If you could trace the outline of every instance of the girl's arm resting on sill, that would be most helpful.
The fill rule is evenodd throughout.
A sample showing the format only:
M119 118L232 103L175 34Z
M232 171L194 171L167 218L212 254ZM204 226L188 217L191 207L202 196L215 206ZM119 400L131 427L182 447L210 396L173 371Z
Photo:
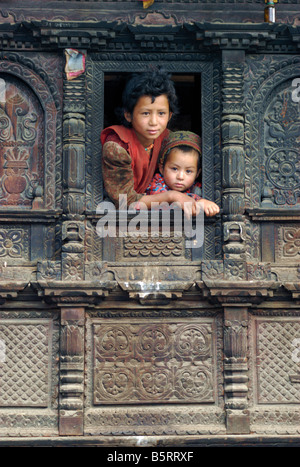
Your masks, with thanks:
M195 215L199 213L200 207L194 199L187 195L187 194L172 190L171 190L151 195L145 195L140 198L139 202L144 204L147 209L151 209L151 203L160 203L165 202L169 204L173 203L179 205L185 213L188 218Z
M170 204L174 203L179 205L183 210L188 218L191 216L194 216L198 214L201 208L203 209L206 216L210 217L218 214L220 210L217 204L209 200L203 198L197 201L192 198L186 194L176 191L171 190L152 195L145 195L140 198L139 202L142 203L149 209L151 208L151 203L159 203L166 202Z

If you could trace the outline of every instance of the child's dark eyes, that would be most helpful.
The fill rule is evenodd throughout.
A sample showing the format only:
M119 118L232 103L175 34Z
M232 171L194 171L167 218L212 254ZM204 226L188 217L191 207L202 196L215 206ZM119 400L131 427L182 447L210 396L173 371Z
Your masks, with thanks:
M165 116L167 113L163 111L161 112L159 112L159 116ZM143 114L141 115L148 116L150 115L150 112L145 112L147 111L141 113Z
M189 174L193 173L193 171L189 169L188 170L187 168L186 173ZM179 169L176 167L171 167L171 170L176 171Z

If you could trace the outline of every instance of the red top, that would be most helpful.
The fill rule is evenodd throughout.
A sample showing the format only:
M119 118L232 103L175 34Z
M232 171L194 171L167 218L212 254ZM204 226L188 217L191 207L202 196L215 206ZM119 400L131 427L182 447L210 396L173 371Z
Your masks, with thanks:
M154 145L151 153L146 151L143 145L139 141L133 128L127 128L121 125L114 125L103 130L101 134L101 142L103 147L105 142L112 141L117 143L127 151L131 158L131 165L133 173L134 183L134 190L138 193L144 193L154 175L157 166L157 162L162 142L165 137L169 134L169 130L166 129L158 138L154 140Z

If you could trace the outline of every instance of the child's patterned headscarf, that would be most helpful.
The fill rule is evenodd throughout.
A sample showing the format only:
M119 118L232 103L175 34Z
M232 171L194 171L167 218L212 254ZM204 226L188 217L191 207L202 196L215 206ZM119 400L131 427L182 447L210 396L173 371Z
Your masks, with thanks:
M173 132L170 132L168 136L163 140L161 147L159 158L159 163L164 165L167 156L170 150L181 145L189 146L199 152L200 156L202 155L201 144L201 138L196 134L192 132L188 131L177 131Z

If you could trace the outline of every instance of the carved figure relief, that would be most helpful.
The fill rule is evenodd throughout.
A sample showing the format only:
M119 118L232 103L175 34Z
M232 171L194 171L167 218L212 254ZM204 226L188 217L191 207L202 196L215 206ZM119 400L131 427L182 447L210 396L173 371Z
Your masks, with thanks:
M43 165L43 141L44 129L42 109L36 97L22 81L8 75L2 74L0 80L0 175L1 179L0 190L0 204L16 206L20 205L31 206L33 197L42 195L44 166Z

